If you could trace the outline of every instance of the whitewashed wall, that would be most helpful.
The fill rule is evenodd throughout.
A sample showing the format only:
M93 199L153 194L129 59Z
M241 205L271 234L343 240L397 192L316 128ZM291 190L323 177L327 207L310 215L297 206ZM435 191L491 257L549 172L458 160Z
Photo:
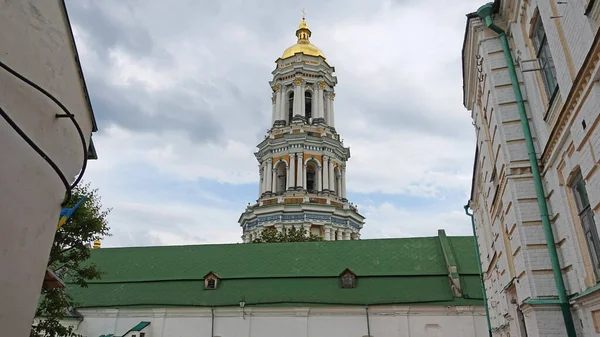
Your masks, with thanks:
M240 308L214 308L214 336L223 337L280 337L334 337L367 336L367 320L364 307L281 307L277 308L245 308L245 316ZM370 328L371 336L380 337L476 337L488 335L483 307L421 307L380 306L369 308ZM144 330L146 337L185 337L210 336L212 323L211 310L204 308L162 308L158 309L91 309L79 310L84 317L82 322L73 321L64 323L78 326L78 332L87 337L95 337L106 334L122 335L141 321L148 321L152 323Z
M0 237L0 322L2 336L21 337L28 336L38 299L46 265L65 191L65 187L55 172L9 125L4 119L0 117L0 209L2 233ZM0 2L0 60L54 95L74 114L82 129L88 143L92 128L92 118L76 59L62 0L18 0ZM0 105L14 121L57 165L71 184L80 170L83 162L82 144L73 123L68 119L54 117L62 112L57 105L37 91L0 68Z

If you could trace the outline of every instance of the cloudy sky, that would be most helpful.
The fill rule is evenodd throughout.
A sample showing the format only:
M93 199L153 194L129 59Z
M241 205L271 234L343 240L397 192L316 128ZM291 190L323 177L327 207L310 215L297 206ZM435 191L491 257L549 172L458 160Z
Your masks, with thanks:
M319 47L336 70L339 82L336 88L336 128L353 154L347 165L348 196L366 218L361 238L432 236L442 227L451 235L469 235L471 226L462 208L468 199L475 137L468 113L462 105L461 52L466 13L474 11L485 2L466 0L327 1L235 0L206 1L188 0L68 0L68 9L99 129L93 138L100 158L92 162L83 180L99 190L104 206L113 208L109 218L112 236L104 240L103 247L241 242L238 217L248 203L254 203L258 193L258 165L253 153L270 125L271 103L270 74L284 49L296 42L295 31L300 20L303 6L312 35L311 42Z

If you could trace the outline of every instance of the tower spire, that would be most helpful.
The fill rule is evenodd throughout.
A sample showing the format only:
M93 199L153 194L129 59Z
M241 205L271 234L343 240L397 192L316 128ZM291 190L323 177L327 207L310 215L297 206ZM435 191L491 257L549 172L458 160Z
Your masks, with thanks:
M305 20L306 16L306 13L304 9L302 9L302 20L300 24L299 23L299 28L296 32L296 35L298 38L297 44L308 44L310 43L309 39L311 35L311 33Z

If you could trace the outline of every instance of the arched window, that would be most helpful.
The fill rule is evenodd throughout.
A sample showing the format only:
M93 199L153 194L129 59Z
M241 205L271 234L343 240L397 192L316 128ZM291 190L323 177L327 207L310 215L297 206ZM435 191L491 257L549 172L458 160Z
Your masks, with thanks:
M277 179L276 184L276 191L274 191L278 194L283 194L286 190L286 181L287 176L286 163L282 161L277 164L276 171L276 175Z
M309 122L311 117L312 117L312 93L309 91L305 91L305 117L307 122Z
M291 92L288 97L288 124L291 124L293 118L294 94L295 93Z
M335 196L341 197L341 173L338 167L336 166L334 169L334 192L333 190Z
M306 181L307 185L306 188L309 194L310 193L315 193L317 192L317 188L316 175L317 167L314 162L311 161L307 164L306 169Z

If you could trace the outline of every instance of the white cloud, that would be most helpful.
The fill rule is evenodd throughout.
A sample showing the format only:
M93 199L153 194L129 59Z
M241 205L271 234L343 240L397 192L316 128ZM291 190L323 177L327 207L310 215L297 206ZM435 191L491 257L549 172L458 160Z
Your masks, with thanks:
M436 236L439 229L444 229L447 235L472 235L472 229L469 217L461 210L441 212L431 209L417 211L404 208L400 208L386 201L385 203L376 205L369 205L361 207L362 212L366 218L366 223L361 233L361 238L365 239L374 238L381 238L429 236Z
M116 227L111 224L111 232L113 236L106 238L103 243L103 247L109 247L133 245L137 246L146 245L175 245L213 243L226 243L241 242L241 229L235 225L239 214L238 210L206 206L196 204L170 203L139 203L126 202L116 204L108 219L110 223L126 223L128 227Z

